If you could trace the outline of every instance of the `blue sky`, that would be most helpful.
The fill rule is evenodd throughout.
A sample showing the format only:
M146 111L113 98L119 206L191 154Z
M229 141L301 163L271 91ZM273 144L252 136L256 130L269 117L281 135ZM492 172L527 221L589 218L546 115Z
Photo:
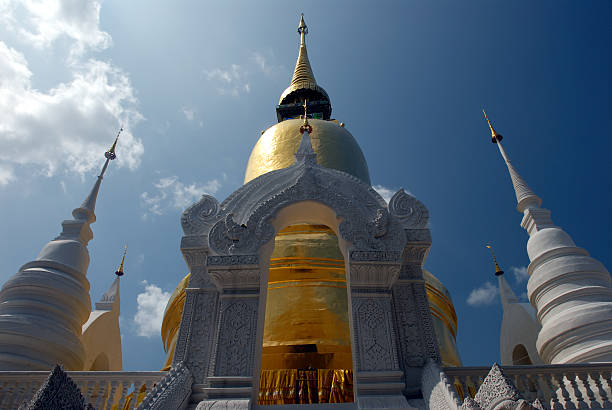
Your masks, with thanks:
M248 156L262 130L276 123L275 104L290 80L298 49L297 22L302 11L310 30L307 42L315 76L331 97L334 117L343 122L358 141L367 159L373 183L394 191L404 186L430 209L433 244L426 265L450 290L459 318L458 346L465 365L488 365L499 359L500 304L495 294L493 270L485 244L492 243L517 295L526 292L525 276L512 274L529 264L525 249L527 234L522 230L509 177L482 117L483 106L504 138L504 145L518 170L552 212L553 220L606 266L612 266L609 238L612 229L610 153L612 2L495 1L447 2L214 2L180 1L155 4L148 1L24 2L0 0L0 201L0 281L4 282L60 232L60 224L87 195L120 123L126 128L100 193L88 275L93 303L110 286L125 243L130 243L121 290L124 370L153 370L161 368L164 356L157 321L165 299L187 271L180 252L180 212L206 191L221 200L241 185ZM480 288L479 297L467 303L470 293Z

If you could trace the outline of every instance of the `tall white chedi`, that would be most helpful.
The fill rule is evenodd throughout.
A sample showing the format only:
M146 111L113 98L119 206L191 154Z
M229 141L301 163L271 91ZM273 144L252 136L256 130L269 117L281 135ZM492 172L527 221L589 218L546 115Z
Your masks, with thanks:
M524 214L521 225L530 235L527 245L527 251L531 262L528 269L530 277L527 286L529 300L536 310L538 319L542 327L538 335L536 346L541 357L546 363L555 364L593 362L612 362L612 278L602 263L590 257L587 251L576 246L569 235L553 223L549 210L540 207L542 201L530 188L514 168L501 144L502 136L495 131L487 118L492 135L492 142L496 143L507 166L514 188L517 200L517 210Z
M0 370L50 370L57 364L61 364L68 370L83 370L85 355L84 348L80 339L83 325L89 318L91 310L91 303L89 295L89 283L86 276L89 263L88 242L94 237L89 225L97 220L94 212L98 193L105 172L110 161L116 157L115 150L119 133L111 148L105 154L106 160L99 176L90 193L81 206L73 210L72 214L74 219L62 221L63 230L60 235L45 245L36 259L23 265L3 286L0 292Z

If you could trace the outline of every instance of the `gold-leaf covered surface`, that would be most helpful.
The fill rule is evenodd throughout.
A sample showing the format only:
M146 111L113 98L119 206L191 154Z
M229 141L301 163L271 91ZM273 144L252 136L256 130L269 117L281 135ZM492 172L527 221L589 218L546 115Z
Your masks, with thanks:
M354 138L347 129L338 125L337 121L332 121L309 119L309 123L312 127L311 140L313 148L317 155L317 161L320 165L346 172L370 184L369 172L366 161L361 149ZM268 172L288 167L293 164L295 160L294 155L298 148L301 140L300 127L304 121L299 119L290 119L279 123L269 128L262 134L252 151L249 159L245 175L245 183L259 176Z

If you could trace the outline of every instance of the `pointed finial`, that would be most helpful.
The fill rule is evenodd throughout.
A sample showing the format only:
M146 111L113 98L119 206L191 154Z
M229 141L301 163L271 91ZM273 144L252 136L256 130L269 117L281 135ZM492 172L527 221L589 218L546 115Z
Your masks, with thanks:
M486 245L486 246L489 250L491 253L494 263L496 271L495 272L495 276L500 276L504 274L504 272L500 267L498 263L492 247L491 245Z
M114 142L110 148L106 153L105 151L105 157L110 160L114 160L116 158L116 154L115 151L119 136L123 130L123 127L121 126L119 131Z
M98 194L102 180L107 169L110 161L115 159L116 155L115 151L120 133L123 131L123 127L121 127L112 145L108 151L106 151L104 155L106 159L95 183L87 198L82 203L80 208L73 210L73 215L75 218L88 219L92 222L96 221L94 213Z
M502 138L501 134L498 134L493 128L484 110L482 111L490 127L492 138L492 142L497 144L499 151L507 166L515 192L517 203L517 210L520 212L524 212L526 208L535 207L540 207L542 201L531 189L515 168L509 158L501 142Z
M312 126L309 125L307 115L307 100L305 100L303 105L304 109L304 122L302 126L300 128L300 134L304 134L305 130L308 134L312 133Z
M308 28L305 23L302 14L297 32L300 34L300 45L298 57L292 78L291 85L295 85L303 83L309 83L316 84L316 83L308 57L305 40L305 36L308 32Z
M304 126L306 126L308 125L307 108L307 100L306 98L303 105L304 109Z
M488 124L491 131L492 144L493 143L497 143L497 142L502 140L503 138L503 136L495 131L490 122L484 109L483 108L483 113L486 120Z
M299 23L298 30L298 34L300 34L301 38L301 44L305 44L305 35L308 34L308 28L304 21L304 15L305 14L301 13L300 21Z
M119 267L115 274L119 277L124 275L123 268L126 255L128 247L127 243L124 248L124 251L122 259Z

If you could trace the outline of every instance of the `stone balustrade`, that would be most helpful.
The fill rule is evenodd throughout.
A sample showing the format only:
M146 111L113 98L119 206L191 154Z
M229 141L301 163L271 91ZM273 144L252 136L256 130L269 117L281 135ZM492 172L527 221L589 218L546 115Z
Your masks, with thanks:
M539 399L546 409L608 408L612 408L612 383L611 379L612 363L604 363L600 364L551 365L531 366L503 366L503 373L512 380L517 389L524 398L530 402ZM490 370L490 367L446 367L444 371L453 385L462 401L467 391L473 397Z
M113 371L71 371L67 373L80 389L87 402L91 403L96 409L135 409L139 392L143 398L166 373L158 371L145 372ZM30 400L49 375L48 371L0 371L0 409L17 409L22 403ZM131 400L127 397L133 392L135 392Z

